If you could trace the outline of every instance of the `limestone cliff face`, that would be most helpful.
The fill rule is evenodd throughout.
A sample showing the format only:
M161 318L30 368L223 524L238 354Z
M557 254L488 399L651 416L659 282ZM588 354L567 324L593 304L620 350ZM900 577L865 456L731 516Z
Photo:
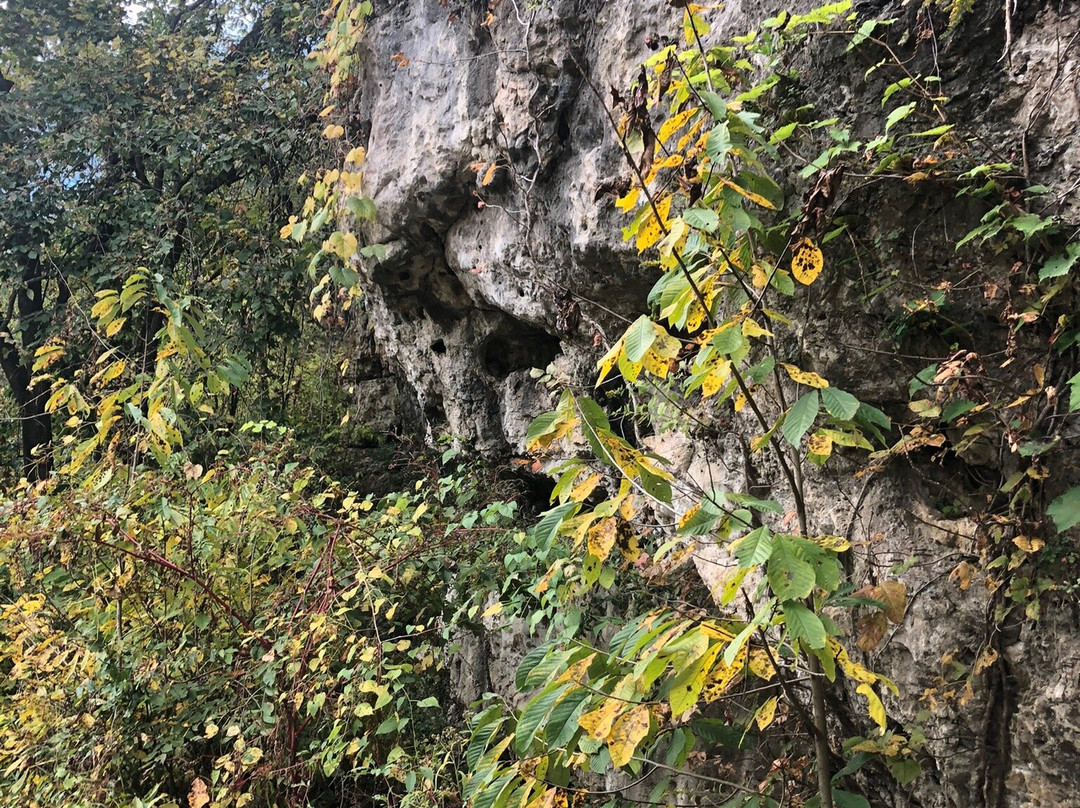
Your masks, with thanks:
M529 377L529 368L554 365L556 373L575 383L588 382L597 355L644 306L653 275L619 236L624 221L603 189L624 171L602 104L610 86L627 88L652 37L673 31L678 13L661 0L498 0L494 2L410 0L379 4L358 58L363 65L350 137L368 148L367 189L378 207L378 224L368 236L389 245L386 261L361 268L366 311L374 332L374 350L416 401L406 425L433 437L444 431L488 456L517 451L530 419L550 405L550 394ZM943 700L928 721L928 774L910 790L882 791L878 805L1035 808L1080 804L1080 645L1075 616L1067 606L1052 607L1039 623L1017 622L991 632L992 595L978 578L962 590L948 574L963 560L978 557L981 538L974 522L941 514L940 480L949 474L1002 473L1000 459L975 448L952 469L911 462L862 480L831 467L810 484L814 528L851 537L866 548L856 573L874 581L899 566L912 596L907 615L868 662L895 678L904 695L888 706L905 719L929 704L918 699L948 670L944 655L969 668L987 646L997 650L1002 662L976 679L971 698ZM863 15L899 19L892 32L915 71L940 72L953 117L978 122L979 148L1059 191L1055 211L1075 224L1080 221L1080 5L1074 0L1040 0L1014 5L1007 21L1000 4L981 0L948 36L939 17L910 4L870 1L858 8ZM887 187L851 181L833 213L860 218L860 240L877 245L871 265L838 273L827 287L827 301L800 329L807 362L858 397L896 413L907 404L907 382L924 364L909 355L947 354L950 344L911 334L897 350L897 319L909 283L933 278L957 285L956 311L971 339L999 340L1009 327L982 287L961 291L970 268L961 266L952 245L984 211L952 200L951 189L917 192L899 182ZM825 38L800 52L793 66L801 101L850 122L854 138L880 128L881 80L863 77L869 63ZM687 474L721 487L758 490L783 498L777 470L749 456L745 445L753 427L736 419L726 430L693 440L661 427L649 440ZM714 27L736 34L779 9L759 0L744 0L715 13ZM726 553L706 543L698 554L701 577L714 581ZM789 209L797 209L805 187L789 183ZM1008 266L987 255L988 273L1007 277ZM499 166L487 186L479 180L491 163Z

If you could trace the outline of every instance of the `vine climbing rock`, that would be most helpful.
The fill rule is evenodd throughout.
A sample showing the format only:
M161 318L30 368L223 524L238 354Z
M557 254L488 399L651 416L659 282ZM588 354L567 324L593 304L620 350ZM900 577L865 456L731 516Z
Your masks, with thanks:
M428 440L443 432L490 457L521 451L530 420L553 404L550 392L530 371L539 367L555 382L592 387L598 358L644 310L657 272L621 233L627 217L611 203L627 189L628 173L606 107L627 92L653 47L682 33L676 4L587 0L477 3L397 0L379 5L358 48L361 70L345 139L367 150L365 186L379 213L364 237L387 245L385 258L362 265L363 302L381 361L401 377ZM957 198L958 180L902 146L886 171L862 156L886 122L881 98L896 79L876 62L891 54L905 72L936 77L950 120L964 124L952 154L977 155L1007 178L1002 191L1019 216L1057 216L1062 244L1080 223L1080 2L914 4L873 0L855 6L860 18L888 19L885 56L870 56L847 39L811 36L786 64L767 112L779 119L836 119L815 129L851 167L816 180L793 162L780 180L800 238L820 238L830 222L846 224L822 255L808 250L795 271L800 283L825 290L794 317L797 337L782 350L805 354L809 370L908 424L913 392L949 368L983 368L972 378L1038 367L1049 335L1019 328L1035 293L1016 278L1016 236L1000 250L957 251L964 233L995 222L977 193ZM1080 647L1066 592L1031 609L1015 579L1004 589L985 564L1001 488L1017 469L1002 444L974 439L952 452L964 435L945 429L867 475L845 455L810 473L805 509L817 533L846 537L863 550L851 574L873 583L900 576L907 590L906 608L863 644L867 660L898 683L902 696L886 698L890 716L925 729L923 776L899 792L871 780L872 805L1029 808L1070 804L1080 792ZM744 410L694 430L659 404L634 436L700 485L751 491L795 509L778 488L779 470L748 448L756 428ZM777 10L757 0L708 11L712 30L730 38L756 26ZM728 562L727 548L702 538L694 564L710 586ZM1051 189L1032 204L1021 195L1031 185ZM1022 607L999 616L1006 595ZM1061 555L1075 551L1063 533ZM1064 392L1068 375L1049 381Z

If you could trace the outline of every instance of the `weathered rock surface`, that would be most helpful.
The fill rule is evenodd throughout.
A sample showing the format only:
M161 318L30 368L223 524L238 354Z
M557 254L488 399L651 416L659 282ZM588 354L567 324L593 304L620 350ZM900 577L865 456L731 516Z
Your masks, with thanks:
M529 368L552 366L558 377L586 383L599 350L622 332L621 318L638 315L654 278L619 236L623 221L602 189L623 170L603 105L609 86L626 88L647 48L647 37L673 29L673 10L660 1L551 0L540 4L511 0L486 4L412 0L386 3L374 16L360 57L364 65L351 138L368 148L367 189L378 207L378 224L368 236L389 245L386 261L362 269L366 309L374 330L375 350L415 396L415 414L398 419L432 438L442 431L489 456L518 450L529 420L548 406L551 394L529 377ZM1060 606L1042 618L991 632L992 595L978 576L962 589L950 571L979 554L979 535L970 520L944 518L939 483L945 471L912 465L858 481L832 467L811 480L809 508L817 530L848 536L861 547L856 573L873 582L900 568L912 598L906 616L868 661L897 680L904 694L888 706L903 721L937 702L927 722L928 773L912 789L878 794L882 806L1037 808L1080 804L1080 646L1075 615ZM860 10L869 16L898 17L897 27L919 42L911 69L940 72L952 115L977 122L982 140L974 146L1017 164L1029 180L1058 188L1057 212L1080 220L1080 3L1065 1L1016 4L1007 24L999 3L980 2L952 35L915 4L868 2ZM876 264L838 273L800 337L815 368L861 398L894 413L907 404L907 381L922 365L899 351L877 351L884 332L916 346L918 355L949 352L949 340L895 333L906 282L932 275L949 281L965 276L951 245L983 212L944 193L931 194L861 185L846 191L835 212L863 215L864 238L877 241ZM795 64L802 101L852 121L855 138L880 128L880 79L862 77L869 64L837 43L820 42L802 53ZM725 435L691 441L676 430L649 439L687 475L713 486L756 490L784 500L779 474L745 449L751 426L736 420ZM975 288L965 310L972 338L1002 331L991 301ZM748 0L717 14L714 24L735 33L776 9ZM988 649L1001 659L966 692L946 684L956 665L970 670ZM726 550L704 544L698 553L697 568L707 584L726 563ZM993 452L962 459L976 469L998 463ZM470 696L492 683L485 678L464 688ZM471 649L487 668L492 649ZM878 294L865 293L884 282L896 285ZM803 188L791 186L794 207Z

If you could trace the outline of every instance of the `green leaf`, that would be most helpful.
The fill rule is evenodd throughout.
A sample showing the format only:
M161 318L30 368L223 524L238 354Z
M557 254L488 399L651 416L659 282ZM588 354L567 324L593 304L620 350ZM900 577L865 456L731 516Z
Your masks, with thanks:
M791 445L798 447L802 438L813 424L819 412L819 400L818 391L814 389L805 394L790 407L781 429L782 433Z
M859 408L859 401L851 394L833 387L828 387L820 390L821 399L823 405L831 416L845 420L850 420L854 418Z
M810 649L820 649L826 647L827 637L824 627L820 619L809 609L801 603L794 601L783 602L782 607L790 635L793 639L802 640Z
M907 118L914 110L916 106L916 102L914 102L898 107L891 112L887 117L885 131L888 132L894 125Z
M415 705L419 708L437 708L440 706L437 697L431 696L420 701Z
M664 503L670 503L672 499L672 491L670 483L662 477L655 475L640 465L637 465L642 486L649 495Z
M657 337L655 323L646 315L641 315L629 328L623 338L624 350L627 358L632 362L640 362Z
M1009 220L1008 224L1015 229L1020 232L1029 240L1037 234L1049 229L1050 230L1057 229L1053 219L1045 218L1033 213L1022 213Z
M1053 256L1045 262L1039 273L1039 280L1043 281L1067 274L1072 268L1080 256L1080 243L1074 243L1067 246L1064 252Z
M867 799L861 795L856 794L840 790L833 790L832 794L836 808L871 808L871 805Z
M545 643L532 649L523 657L518 665L515 675L515 687L519 690L523 690L527 679L532 670L552 651L554 647L553 643Z
M1056 498L1047 509L1047 513L1052 517L1059 532L1065 531L1080 523L1080 485L1068 490Z
M376 209L372 200L367 197L350 197L347 202L346 206L350 213L360 218L370 221L374 221L376 216Z
M726 121L716 125L710 133L706 142L706 152L710 159L715 163L722 163L733 147L733 143L727 122Z
M730 355L737 352L746 344L746 340L741 330L737 327L730 327L721 331L714 336L712 340L712 344L717 351L726 355Z
M553 707L544 729L546 745L548 749L556 749L566 746L578 729L577 719L583 710L589 698L592 694L588 689L580 688L571 692Z
M816 580L814 567L804 559L796 544L783 535L775 537L768 561L767 576L772 593L781 601L797 600L808 597L813 590Z
M767 526L760 526L732 544L731 549L739 562L739 566L746 569L759 565L768 560L773 550L773 537Z
M694 207L686 209L683 213L682 219L691 227L711 233L715 231L720 222L720 217L715 211L705 208Z
M539 695L528 702L518 720L514 741L514 750L521 755L526 754L540 726L548 716L556 702L572 684L564 682L562 683L553 683Z
M715 120L720 121L725 120L727 115L727 105L723 99L715 93L707 90L703 90L697 93Z

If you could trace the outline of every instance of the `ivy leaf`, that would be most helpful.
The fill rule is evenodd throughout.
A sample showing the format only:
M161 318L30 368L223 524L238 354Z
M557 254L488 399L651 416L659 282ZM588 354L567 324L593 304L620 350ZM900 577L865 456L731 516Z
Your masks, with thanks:
M852 420L858 411L860 402L851 394L833 387L827 387L820 391L822 403L828 413L834 417L844 420Z
M819 392L815 389L805 394L792 405L788 412L781 429L784 436L792 446L798 447L802 438L813 424L819 412Z
M771 553L768 557L767 577L773 593L780 601L792 601L804 598L812 593L816 578L813 567L803 558L794 544L783 536L777 536Z
M786 623L792 638L803 641L810 649L821 649L826 646L827 636L820 618L804 605L796 601L789 601L782 604Z
M656 338L656 328L651 319L646 315L642 315L631 325L624 336L623 341L625 354L630 362L640 362Z
M1080 523L1080 485L1068 490L1056 498L1047 509L1047 513L1052 517L1059 532L1065 531Z

